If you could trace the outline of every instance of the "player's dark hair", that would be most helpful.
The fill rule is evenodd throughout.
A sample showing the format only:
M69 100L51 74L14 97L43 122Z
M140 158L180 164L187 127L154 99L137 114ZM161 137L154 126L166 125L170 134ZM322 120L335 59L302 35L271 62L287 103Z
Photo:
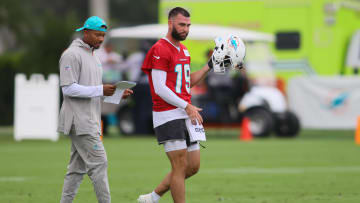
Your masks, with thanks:
M168 19L169 19L178 15L179 14L180 14L186 17L190 17L190 13L185 9L181 7L176 7L172 9L171 9L168 15Z

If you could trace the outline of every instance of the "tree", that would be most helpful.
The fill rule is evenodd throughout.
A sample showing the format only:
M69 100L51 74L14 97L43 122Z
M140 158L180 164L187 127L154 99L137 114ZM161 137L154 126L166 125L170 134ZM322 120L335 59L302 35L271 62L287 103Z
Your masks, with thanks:
M62 53L68 46L71 41L76 28L80 27L88 17L88 1L60 0L62 1L36 0L0 0L0 47L2 42L5 42L5 52L0 54L0 78L3 84L0 88L0 113L2 116L0 119L0 125L12 125L13 119L14 77L16 73L25 73L29 75L33 73L41 73L47 75L51 73L58 73L58 61ZM111 26L120 25L130 25L144 23L152 23L157 22L158 0L110 0Z

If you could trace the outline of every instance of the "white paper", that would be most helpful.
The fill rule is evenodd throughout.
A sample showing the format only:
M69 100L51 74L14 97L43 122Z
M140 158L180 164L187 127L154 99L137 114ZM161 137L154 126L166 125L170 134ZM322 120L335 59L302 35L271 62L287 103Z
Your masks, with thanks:
M206 137L205 132L203 125L198 123L198 121L196 125L193 125L190 119L188 118L189 119L185 119L186 125L189 134L190 140L190 142L201 141L206 141Z
M115 85L117 86L117 89L123 89L123 90L131 88L135 86L136 84L135 82L127 81L120 81L114 84Z
M127 89L134 87L136 84L135 82L127 81L120 81L115 84L117 88L112 96L105 96L104 102L108 103L119 104L126 88Z
M119 89L117 88L112 96L105 96L104 102L108 103L119 104L124 93L124 90Z

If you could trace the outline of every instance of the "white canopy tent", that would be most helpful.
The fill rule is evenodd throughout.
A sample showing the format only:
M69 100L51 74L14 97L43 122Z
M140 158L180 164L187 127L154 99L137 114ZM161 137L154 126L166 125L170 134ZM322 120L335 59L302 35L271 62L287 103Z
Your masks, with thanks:
M191 24L190 31L187 40L208 41L212 41L218 36L222 36L230 34L235 34L241 38L244 42L255 42L246 44L247 54L247 72L250 76L260 78L273 81L275 76L271 63L273 59L273 57L269 47L269 43L274 42L275 38L273 34L271 34L232 27L212 25L196 24ZM142 25L127 27L115 28L110 30L108 36L113 39L117 38L138 39L154 39L156 40L165 37L167 32L168 26L167 24L148 24L146 25ZM204 46L205 50L206 46Z
M187 39L194 40L213 40L217 36L223 36L229 34L236 34L245 41L254 41L273 42L275 37L271 34L264 33L231 27L211 25L192 24ZM165 36L167 32L168 26L167 24L146 24L148 25L143 25L128 27L123 27L119 28L111 29L109 33L110 38L129 38L152 39L159 39Z

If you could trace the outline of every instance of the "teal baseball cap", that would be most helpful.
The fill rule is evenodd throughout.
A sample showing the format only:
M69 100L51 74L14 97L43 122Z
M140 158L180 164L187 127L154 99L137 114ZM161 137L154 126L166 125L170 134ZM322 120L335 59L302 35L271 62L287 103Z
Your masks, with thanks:
M83 27L76 29L77 32L86 29L99 31L106 32L107 30L107 26L105 21L104 20L97 16L91 16L93 17L89 17L85 22Z

